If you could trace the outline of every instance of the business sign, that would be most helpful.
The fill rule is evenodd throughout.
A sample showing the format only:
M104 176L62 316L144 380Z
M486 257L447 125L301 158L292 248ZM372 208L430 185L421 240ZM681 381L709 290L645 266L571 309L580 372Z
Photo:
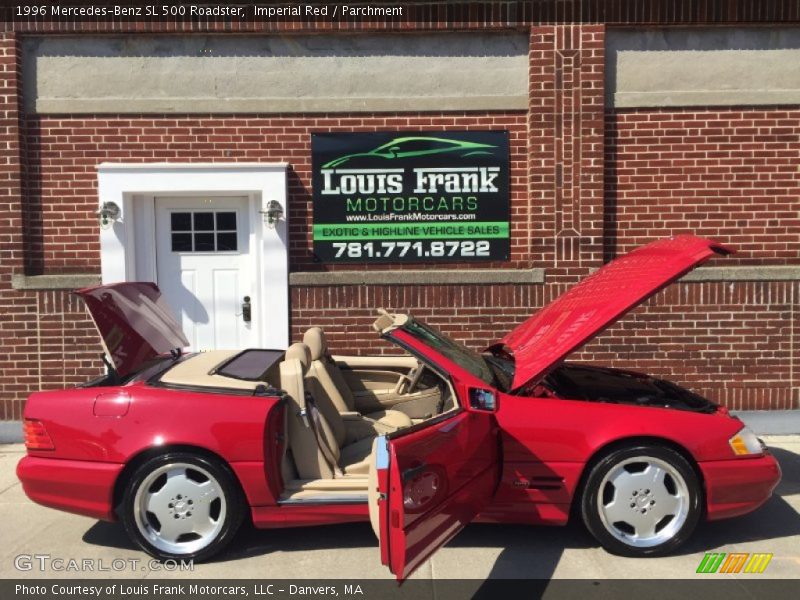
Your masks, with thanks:
M428 262L492 260L508 260L510 247L509 222L509 167L508 132L504 131L312 134L313 244L314 257L323 262Z

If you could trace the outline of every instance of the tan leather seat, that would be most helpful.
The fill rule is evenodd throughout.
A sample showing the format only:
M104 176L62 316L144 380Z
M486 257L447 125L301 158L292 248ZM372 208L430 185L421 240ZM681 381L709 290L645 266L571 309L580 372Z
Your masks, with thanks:
M330 479L343 474L368 474L372 441L379 432L371 428L366 437L347 444L347 431L343 419L333 406L324 400L314 403L319 412L319 418L312 421L306 402L305 377L311 362L311 353L304 343L296 343L288 348L279 369L282 389L289 395L287 409L288 445L299 479Z
M354 395L337 366L329 354L324 331L318 327L312 327L304 333L303 342L310 349L312 362L309 371L308 377L314 385L314 394L326 398L329 402L339 413L356 412ZM384 410L367 414L366 417L392 430L410 426L413 422L406 414L395 410Z

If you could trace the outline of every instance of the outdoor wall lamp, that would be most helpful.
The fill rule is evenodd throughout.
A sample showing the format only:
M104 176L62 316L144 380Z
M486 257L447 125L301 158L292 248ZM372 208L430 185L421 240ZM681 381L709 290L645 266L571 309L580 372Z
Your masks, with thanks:
M275 227L276 223L283 218L284 212L282 205L276 200L271 200L267 203L266 210L261 210L260 212L263 216L265 223L271 228Z
M119 220L121 213L120 207L114 201L104 202L96 212L101 229L107 229L111 227L115 221Z

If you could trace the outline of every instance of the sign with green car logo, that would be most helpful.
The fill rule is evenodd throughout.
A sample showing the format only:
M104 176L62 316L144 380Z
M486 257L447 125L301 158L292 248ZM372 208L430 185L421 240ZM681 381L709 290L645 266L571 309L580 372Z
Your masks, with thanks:
M459 262L481 260L508 260L510 245L509 220L509 156L507 131L409 132L312 134L313 254L320 262Z

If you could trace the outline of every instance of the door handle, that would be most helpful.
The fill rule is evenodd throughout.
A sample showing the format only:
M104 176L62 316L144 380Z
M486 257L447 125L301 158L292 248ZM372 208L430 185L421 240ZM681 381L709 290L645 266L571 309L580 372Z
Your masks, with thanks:
M404 483L412 479L427 469L427 463L422 463L417 466L406 469L401 472L401 478Z
M244 322L247 323L251 322L252 318L252 312L251 301L250 296L244 296L242 304L242 317Z

